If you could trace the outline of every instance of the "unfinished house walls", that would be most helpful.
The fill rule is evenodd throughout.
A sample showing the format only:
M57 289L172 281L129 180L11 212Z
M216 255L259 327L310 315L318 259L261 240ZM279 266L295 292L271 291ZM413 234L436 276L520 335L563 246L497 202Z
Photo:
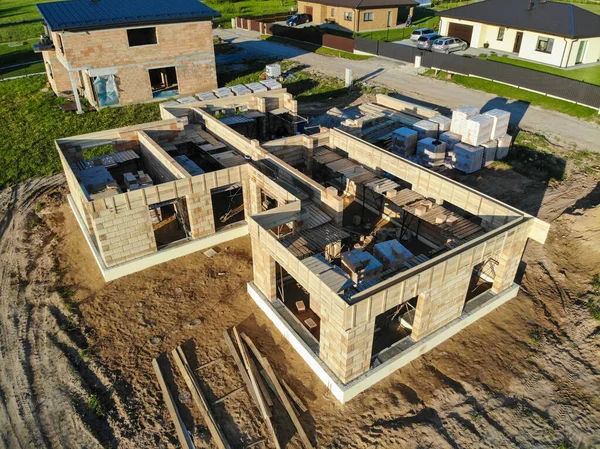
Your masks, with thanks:
M60 62L56 56L56 51L45 51L42 52L46 73L51 87L55 93L67 92L72 90L72 86L68 71Z

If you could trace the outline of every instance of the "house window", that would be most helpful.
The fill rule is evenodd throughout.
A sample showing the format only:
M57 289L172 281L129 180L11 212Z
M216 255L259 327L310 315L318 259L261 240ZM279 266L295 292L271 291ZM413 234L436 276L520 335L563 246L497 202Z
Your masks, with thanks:
M153 28L148 28L128 29L127 34L130 47L148 45L157 44L156 28L152 27Z
M62 37L61 35L57 33L56 35L58 44L59 51L63 54L64 54L64 50Z
M500 27L498 31L497 40L498 41L503 41L505 32L506 29L504 27Z
M374 13L372 12L365 12L363 18L363 19L365 22L369 21L373 21Z
M335 8L331 8L331 17L334 17L335 15Z
M344 15L344 20L348 21L352 21L353 17L353 13L351 12L345 12Z
M552 51L554 39L546 37L538 37L538 39L536 47L536 51L547 53L551 53Z

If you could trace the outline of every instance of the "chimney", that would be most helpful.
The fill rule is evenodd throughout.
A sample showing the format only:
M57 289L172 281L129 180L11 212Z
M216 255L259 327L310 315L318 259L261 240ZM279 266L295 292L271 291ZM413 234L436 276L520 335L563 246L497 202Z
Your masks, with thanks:
M532 0L529 1L528 9L529 11L533 10L534 6L534 1Z

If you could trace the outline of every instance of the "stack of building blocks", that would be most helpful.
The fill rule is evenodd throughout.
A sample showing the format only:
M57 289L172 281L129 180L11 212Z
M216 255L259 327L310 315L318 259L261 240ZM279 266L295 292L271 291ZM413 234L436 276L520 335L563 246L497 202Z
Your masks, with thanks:
M497 138L498 146L497 144L496 159L501 160L505 158L508 154L512 141L512 137L508 133Z
M510 118L510 112L499 109L493 109L483 114L490 117L491 117L493 121L492 126L491 139L496 139L501 136L507 134Z
M213 92L204 92L196 94L196 97L201 101L205 101L216 100L217 98Z
M392 133L392 152L396 153L404 157L410 156L415 154L417 146L418 136L418 132L405 127L401 128L397 129Z
M462 136L464 131L465 121L479 114L479 110L477 108L470 106L463 106L454 110L452 114L452 118L450 130L452 132Z
M447 117L440 114L440 115L435 116L428 119L430 121L434 123L438 124L438 129L440 133L450 131L451 123L451 119Z
M438 132L438 124L428 120L421 120L414 123L413 128L418 134L418 139L423 139L429 137L433 138L437 138L439 133Z
M495 160L498 142L495 140L491 140L480 145L484 148L483 166L487 166L491 164Z
M372 255L369 253L360 249L355 249L341 254L341 264L343 271L347 273L354 283L358 283L363 279L376 276L382 272L383 268L383 264Z
M384 270L401 268L404 264L404 261L413 257L413 254L397 240L394 239L383 242L374 245L373 255L382 262Z
M453 132L449 131L443 133L439 135L439 140L445 143L447 151L453 151L456 144L461 142L462 136Z
M456 168L466 173L472 173L481 169L483 163L484 151L483 147L479 146L472 146L462 142L454 146L454 156L453 161Z
M241 84L239 85L235 85L230 88L233 93L237 96L245 95L251 93L251 90L247 87Z
M282 84L277 81L274 79L266 79L260 82L270 90L282 89Z
M217 98L224 98L233 97L234 93L230 89L226 87L221 87L223 88L217 88L212 91Z
M435 166L440 166L444 164L446 153L446 144L439 140L431 138L426 138L418 141L417 146L417 154L424 165L432 167Z
M259 82L254 82L246 84L246 87L253 93L265 92L269 89L264 85Z
M493 121L492 117L481 114L465 120L464 130L462 134L462 141L470 145L477 146L491 140Z

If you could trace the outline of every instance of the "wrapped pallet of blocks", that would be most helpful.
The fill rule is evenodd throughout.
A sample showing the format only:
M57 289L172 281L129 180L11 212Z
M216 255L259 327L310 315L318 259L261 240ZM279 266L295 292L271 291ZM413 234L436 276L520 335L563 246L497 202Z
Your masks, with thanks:
M462 141L470 145L477 146L490 140L493 122L492 117L481 114L468 119L465 123L464 131L462 135Z
M462 136L453 132L449 131L440 134L439 138L442 142L446 143L446 147L448 151L453 151L456 144L461 142L462 138Z
M428 120L421 120L414 123L413 128L418 134L418 139L423 139L428 137L433 138L437 138L439 133L438 132L438 124Z
M462 135L466 120L467 120L479 114L479 110L477 108L470 106L463 106L458 108L453 111L452 116L450 131L457 134Z
M392 133L392 144L391 151L404 157L411 156L415 154L417 146L418 134L417 132L411 129L406 127L401 128L397 129Z
M430 167L443 165L444 163L446 152L446 144L442 141L431 138L426 138L418 141L417 146L417 154L423 164Z
M477 146L472 146L462 142L454 146L454 164L455 168L466 173L472 173L481 169L483 161L484 153L483 147Z
M507 134L504 135L497 138L497 144L496 159L499 160L504 159L508 154L512 141L512 137Z
M497 146L498 142L495 140L491 140L480 145L484 148L483 166L487 166L491 164L495 160L496 156Z
M438 115L427 119L430 121L434 123L438 124L438 130L440 133L450 131L451 121L451 119L442 115Z
M493 109L483 114L490 117L493 119L492 128L491 139L496 139L501 136L507 134L510 118L510 112L499 109Z

